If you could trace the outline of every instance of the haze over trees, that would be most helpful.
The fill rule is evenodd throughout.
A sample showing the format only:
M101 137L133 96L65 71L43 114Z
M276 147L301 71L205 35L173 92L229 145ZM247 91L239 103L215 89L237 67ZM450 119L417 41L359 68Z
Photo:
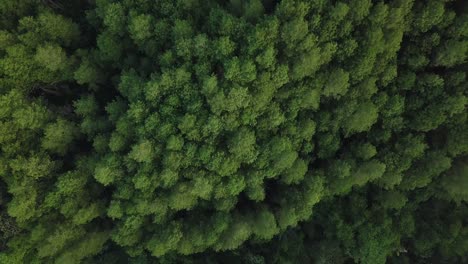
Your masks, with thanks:
M0 2L0 263L250 263L468 263L468 5L462 0L406 0L384 1L362 0L227 0L94 0L4 0Z

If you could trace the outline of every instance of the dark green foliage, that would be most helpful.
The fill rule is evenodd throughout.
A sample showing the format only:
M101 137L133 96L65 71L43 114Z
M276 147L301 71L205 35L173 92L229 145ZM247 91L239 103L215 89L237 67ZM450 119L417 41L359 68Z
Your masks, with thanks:
M463 263L468 261L467 207L468 197L468 113L467 108L468 8L462 0L407 0L387 1L211 0L113 1L5 0L0 5L0 263L395 263Z

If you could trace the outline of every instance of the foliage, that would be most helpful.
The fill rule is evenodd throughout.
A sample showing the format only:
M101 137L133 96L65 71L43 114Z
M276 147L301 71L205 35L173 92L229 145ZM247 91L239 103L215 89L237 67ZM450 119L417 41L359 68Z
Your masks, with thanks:
M468 261L467 205L468 199L468 116L467 112L468 6L461 0L334 1L266 0L202 1L198 0L114 1L4 0L0 4L0 263L352 263L462 263Z

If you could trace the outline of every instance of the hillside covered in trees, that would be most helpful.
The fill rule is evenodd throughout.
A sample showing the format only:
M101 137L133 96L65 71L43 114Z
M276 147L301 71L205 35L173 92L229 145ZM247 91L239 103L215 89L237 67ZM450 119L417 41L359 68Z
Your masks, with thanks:
M234 263L257 264L309 263L334 264L357 263L468 263L468 4L465 0L10 0L0 0L0 264L39 263L103 263L160 264Z

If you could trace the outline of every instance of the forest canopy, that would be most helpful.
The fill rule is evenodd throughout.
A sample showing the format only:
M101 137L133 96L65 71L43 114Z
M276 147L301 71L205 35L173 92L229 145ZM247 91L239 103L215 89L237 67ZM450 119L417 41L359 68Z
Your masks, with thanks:
M229 0L1 0L0 5L0 263L163 263L237 263L256 264L279 263L468 263L468 4L462 0Z

